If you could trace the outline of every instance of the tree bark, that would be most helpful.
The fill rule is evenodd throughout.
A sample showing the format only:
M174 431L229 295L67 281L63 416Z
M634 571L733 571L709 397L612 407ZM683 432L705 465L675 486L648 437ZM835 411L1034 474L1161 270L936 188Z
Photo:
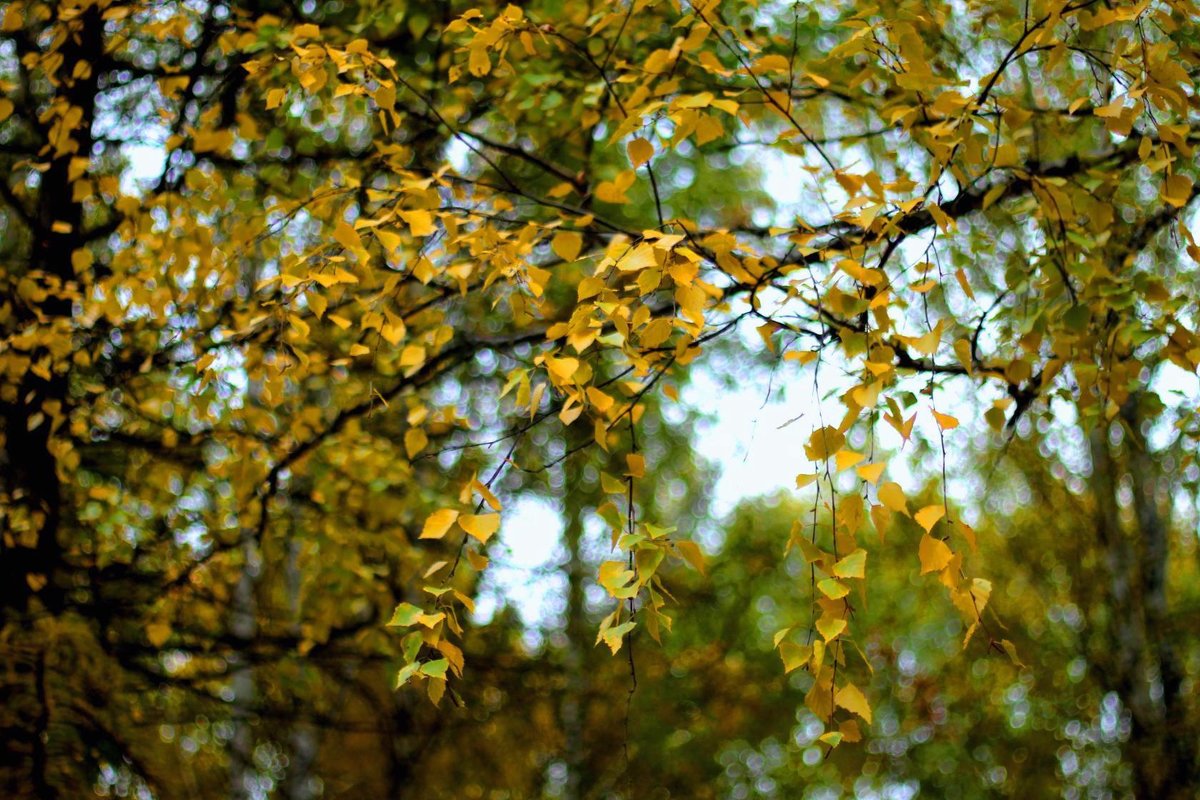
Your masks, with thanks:
M1109 662L1100 666L1100 674L1108 690L1115 692L1130 715L1130 737L1121 747L1131 769L1134 795L1140 800L1179 800L1200 796L1200 777L1197 773L1198 724L1187 716L1183 674L1169 622L1168 572L1171 530L1169 487L1171 483L1160 460L1148 450L1142 428L1145 421L1135 394L1122 407L1119 421L1125 431L1122 443L1115 447L1109 440L1109 426L1099 426L1090 438L1097 512L1097 532L1108 582L1108 617ZM1122 513L1119 492L1126 481L1132 491L1132 514Z
M563 734L563 758L566 768L566 781L563 791L563 800L581 800L585 784L586 754L583 739L586 709L587 679L585 665L590 628L586 618L584 590L587 569L582 552L583 524L583 511L574 509L568 512L564 534L564 547L568 555L566 576L568 585L565 618L566 645L563 660L565 682L559 710L559 721Z

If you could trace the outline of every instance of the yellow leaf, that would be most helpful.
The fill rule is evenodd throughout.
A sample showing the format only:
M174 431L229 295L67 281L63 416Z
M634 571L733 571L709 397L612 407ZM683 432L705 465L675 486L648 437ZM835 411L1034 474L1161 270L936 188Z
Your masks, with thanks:
M856 472L860 477L873 485L877 483L886 466L883 462L879 463L869 464L857 467Z
M471 550L467 550L467 556L473 567L480 570L486 567L489 559ZM458 590L454 590L454 595L470 614L475 612L475 601L469 596Z
M424 363L426 358L426 349L418 345L408 345L401 352L400 361L400 365L406 367L413 367L418 366Z
M603 413L613 406L615 401L611 396L594 387L588 387L587 392L587 397L589 401L596 410Z
M396 93L394 86L386 85L380 85L374 94L374 98L377 105L381 108L391 110L395 107Z
M885 539L888 531L890 530L893 512L885 506L871 503L870 512L871 519L881 542Z
M1 122L8 118L13 113L15 106L13 102L6 98L0 98L0 122Z
M1025 666L1019 659L1016 647L1010 640L1004 639L1000 643L1001 647L1009 657L1014 665L1024 668Z
M886 507L892 511L900 513L908 514L908 510L906 500L902 488L896 482L886 482L878 487L878 496L881 503Z
M962 650L966 650L974 634L978 628L978 622L972 622L968 627L963 639L962 646Z
M384 324L380 330L380 332L384 339L394 346L398 345L405 335L405 328L401 325Z
M970 300L975 300L975 295L969 283L964 270L961 267L956 270L955 277L960 287ZM1001 188L1005 188L1005 184L1001 183L997 185Z
M926 534L922 537L919 547L919 558L921 565L921 574L926 574L932 572L937 572L945 568L953 558L953 553L944 541Z
M624 640L624 637L628 634L636 627L636 622L629 621L617 626L602 631L598 641L604 641L610 648L611 652L615 655L620 649Z
M349 354L352 357L369 354L371 350L367 346L360 344L355 344L350 347Z
M459 516L459 511L452 509L441 509L431 514L426 520L422 531L418 538L422 539L439 539L443 537Z
M736 101L729 99L713 99L711 106L733 116L737 115L739 109L739 105Z
M660 346L670 337L673 330L673 325L671 320L665 317L661 317L649 323L641 335L641 344L649 350ZM656 271L648 271L641 274L646 275Z
M626 459L628 467L628 475L635 478L642 478L645 474L645 460L643 455L634 453L626 454Z
M929 212L941 231L950 231L956 229L956 221L938 205L933 204L928 207Z
M603 291L605 287L605 283L603 279L598 277L588 277L579 282L577 289L577 298L581 301L591 298Z
M636 138L629 142L627 149L629 158L635 167L647 163L652 157L654 153L653 145L645 139L641 138Z
M193 138L193 147L196 152L221 152L227 150L233 140L232 130L215 131L205 130L195 131Z
M407 454L410 459L414 457L427 447L428 441L427 434L420 428L410 428L405 434L404 441Z
M445 612L438 612L431 614L420 614L416 619L417 623L427 628L432 629L445 618Z
M485 45L475 45L469 48L468 65L468 69L473 76L480 77L487 75L491 69L491 61Z
M945 515L945 507L941 504L934 504L922 508L913 515L913 519L928 533L932 530L933 526Z
M540 407L542 399L546 390L547 383L539 383L533 390L529 402L530 419L533 419Z
M817 588L827 597L834 600L842 598L849 594L849 588L837 580L831 578L827 578L817 582Z
M841 471L853 466L866 458L864 455L848 450L840 450L835 455L836 470Z
M427 236L435 233L437 229L431 213L426 210L413 210L409 211L403 211L398 214L408 225L413 236Z
M779 648L782 641L791 633L795 626L789 626L779 630L774 634L773 641L773 646Z
M447 683L444 677L430 677L427 683L427 694L434 706L438 706L444 695ZM445 662L445 658L439 661Z
M563 231L555 235L551 243L551 248L553 252L566 262L574 261L582 250L583 238L579 232Z
M467 558L473 569L477 571L482 571L488 566L489 560L487 557L468 548L467 553Z
M872 720L871 710L868 702L862 692L853 683L848 683L836 692L835 701L836 705L859 716L869 724Z
M944 319L932 330L920 337L915 338L911 340L912 347L923 355L931 356L938 350Z
M783 359L786 361L797 361L802 364L806 364L816 359L817 353L810 351L797 351L793 350L784 354Z
M799 547L804 558L807 563L814 563L823 564L826 559L827 554L812 542L800 535L801 532L797 521L797 526L794 530L789 542L789 547L794 545Z
M343 221L339 220L334 229L333 234L334 239L346 249L351 250L361 250L363 246L359 234L348 224Z
M376 228L373 233L388 253L395 253L400 249L402 242L401 237L393 231L382 228Z
M618 187L614 182L608 181L603 181L597 186L594 194L597 199L603 202L613 204L624 204L629 202L629 198L625 194L624 188Z
M967 540L968 544L972 551L977 550L977 541L975 532L973 528L960 520L954 524L954 528Z
M617 268L622 271L634 271L657 266L657 258L653 247L647 242L625 251L616 262Z
M616 597L622 593L632 597L632 593L626 592L627 584L635 578L635 573L627 568L625 562L612 560L604 562L600 565L597 577L598 583Z
M702 146L721 137L725 132L724 127L720 120L709 114L701 114L698 120L695 133L696 143Z
M148 624L145 629L147 638L153 647L157 648L161 648L169 638L172 632L171 626L165 623L159 622Z
M472 487L494 511L502 511L502 505L490 488L476 479L472 481Z
M853 401L864 408L872 408L876 403L883 385L883 381L875 381L861 386L852 391L852 397Z
M1178 208L1186 205L1192 195L1193 181L1186 176L1175 174L1167 177L1161 192L1162 198L1169 204Z
M803 646L788 642L784 642L779 645L779 652L785 668L785 674L789 673L806 665L811 657L812 649L810 646Z
M441 640L437 643L436 647L446 658L455 674L461 676L464 666L464 657L461 649L447 640Z
M989 601L992 589L991 582L975 577L967 589L951 589L951 599L954 604L967 620L973 622L978 622Z
M932 413L936 420L939 426L944 431L951 430L959 426L959 422L955 417L940 413L934 409Z
M579 367L579 363L578 359L572 358L546 358L546 366L550 373L560 380L564 381L568 380L575 374Z
M491 513L479 515L462 515L457 521L464 531L484 544L498 531L500 524L500 514Z
M559 418L564 425L570 425L580 417L583 411L584 407L578 404L573 404L573 401L569 401L562 409L559 414Z
M703 553L697 544L691 541L685 540L676 540L674 543L676 549L685 560L694 568L703 575L706 571Z
M860 548L845 557L836 563L833 568L833 574L838 577L845 578L864 578L865 574L865 563L867 555L866 551Z
M845 443L845 436L835 428L827 426L813 432L808 442L805 446L805 451L809 459L816 461L825 460L842 448Z
M688 95L682 96L676 101L676 105L681 108L697 109L706 108L710 106L715 98L711 92L702 92L695 95Z
M753 71L758 74L769 72L784 72L788 71L791 62L785 56L777 54L770 54L762 56L754 65Z
M845 619L838 617L831 617L823 616L816 622L816 627L818 631L827 642L831 641L839 636L847 628L847 623Z
M72 266L78 274L90 268L94 261L94 257L91 251L86 248L81 248L72 252L71 259Z

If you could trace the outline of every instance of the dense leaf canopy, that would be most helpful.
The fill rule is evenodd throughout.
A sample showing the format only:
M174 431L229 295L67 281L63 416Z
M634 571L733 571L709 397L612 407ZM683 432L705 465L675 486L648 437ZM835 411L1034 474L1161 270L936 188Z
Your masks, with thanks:
M797 796L807 789L896 792L916 781L953 796L1129 791L1140 797L1192 797L1197 788L1196 612L1197 249L1192 232L1200 59L1200 10L1192 0L825 3L535 0L517 5L449 2L6 0L0 4L0 691L6 795L48 797L130 792L161 796ZM791 455L797 494L713 521L709 468L693 455L696 409L681 398L696 374L788 387L806 444ZM517 500L542 497L563 520L556 623L480 614Z

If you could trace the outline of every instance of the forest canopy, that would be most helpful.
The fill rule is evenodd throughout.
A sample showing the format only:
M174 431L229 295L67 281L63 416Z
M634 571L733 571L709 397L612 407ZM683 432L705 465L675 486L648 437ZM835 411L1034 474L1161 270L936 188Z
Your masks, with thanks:
M1200 8L1191 0L776 2L667 0L479 2L0 0L0 789L6 796L586 798L1020 796L1194 798L1200 786L1197 408L1200 404L1194 149L1200 138ZM755 436L775 468L735 487L735 510L714 502L743 445L728 428L772 404L786 418Z

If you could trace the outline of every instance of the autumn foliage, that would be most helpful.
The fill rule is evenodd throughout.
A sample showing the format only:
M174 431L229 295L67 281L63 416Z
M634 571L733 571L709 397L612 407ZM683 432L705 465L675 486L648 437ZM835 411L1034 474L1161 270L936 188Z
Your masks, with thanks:
M1095 780L1140 797L1194 797L1197 777L1195 578L1197 304L1193 223L1200 9L1191 0L829 3L532 0L522 4L5 0L0 6L0 725L7 733L0 785L7 796L60 797L127 791L156 796L500 796L740 796L715 773L685 767L688 746L728 753L755 725L802 727L819 770L793 787L907 780L871 770L899 713L891 689L909 680L887 637L937 620L960 652L940 673L992 670L1019 684L1055 658L1089 665L1089 709L1111 700L1128 731L1108 742L1122 767ZM705 467L692 457L694 412L683 395L697 374L805 388L792 498L755 508L768 541L741 514L713 536ZM516 501L548 497L565 523L560 644L528 645L513 618L479 613ZM710 727L672 715L668 678L720 682L680 694L725 710ZM978 782L1009 793L1048 791L1054 763L1022 779L1016 756ZM1069 646L1039 634L1041 617L1069 605L1083 619ZM983 689L943 676L908 706L951 690L967 704ZM498 759L493 778L468 775L454 748ZM746 618L727 593L786 609ZM527 760L499 755L528 734ZM1003 510L991 491L1026 499Z

